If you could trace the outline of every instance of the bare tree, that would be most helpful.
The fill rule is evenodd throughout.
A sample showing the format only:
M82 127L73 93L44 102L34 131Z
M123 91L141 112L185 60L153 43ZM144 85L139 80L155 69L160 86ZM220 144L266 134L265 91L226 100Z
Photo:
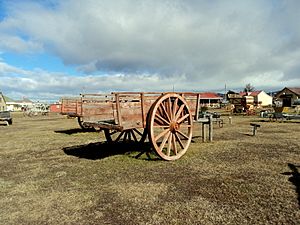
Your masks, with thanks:
M247 84L246 85L244 89L244 92L253 92L255 90L254 86L253 86L249 83Z

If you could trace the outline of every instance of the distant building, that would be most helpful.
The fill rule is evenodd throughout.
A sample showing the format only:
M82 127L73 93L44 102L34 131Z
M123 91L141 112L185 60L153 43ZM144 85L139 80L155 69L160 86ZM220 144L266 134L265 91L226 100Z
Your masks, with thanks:
M204 92L200 93L200 105L203 106L209 107L218 108L220 107L220 103L223 98L218 95L218 94L211 92Z
M300 87L294 87L292 88L286 87L277 93L275 97L277 102L278 102L281 107L290 107L299 103L300 99Z
M2 93L1 91L0 93L0 111L6 111L7 109L5 98L3 94Z
M33 104L33 102L27 98L23 98L22 100L14 100L7 97L6 96L7 100L6 98L7 110L10 111L22 111L22 109L27 108L31 108Z
M265 106L272 106L273 99L274 98L266 93L267 92L261 91L255 91L251 92L240 92L240 96L245 96L247 100L249 97L249 104L252 100L254 105Z
M59 103L55 103L50 105L50 110L49 108L50 112L60 113L61 111L61 104Z

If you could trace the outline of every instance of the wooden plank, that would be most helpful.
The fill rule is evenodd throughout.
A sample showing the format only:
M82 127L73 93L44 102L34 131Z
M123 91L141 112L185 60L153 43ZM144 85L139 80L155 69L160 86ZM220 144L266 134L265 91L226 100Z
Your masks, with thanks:
M61 114L66 115L75 115L80 116L81 114L81 98L75 97L73 98L62 98L61 101L62 102L61 107Z
M146 126L147 120L146 122L147 114L145 112L145 102L144 93L141 93L141 103L142 117L142 122L144 129Z
M120 103L119 94L115 94L116 105L117 119L117 124L119 124L119 126L122 126L121 111L120 107Z
M123 131L123 127L121 127L117 125L111 124L108 122L84 122L84 126L85 125L89 127L99 128L113 130Z
M141 105L141 104L140 100L139 102L120 102L120 109L121 113L120 115L124 129L127 129L127 126L142 127L143 127L143 117ZM125 121L127 125L125 127Z
M86 104L88 105L83 104L82 112L83 120L86 121L98 121L115 120L113 112L113 109L112 104L104 104L92 105Z
M200 94L197 94L197 97L196 104L197 102L196 107L196 112L194 118L194 120L197 120L199 118L200 108Z

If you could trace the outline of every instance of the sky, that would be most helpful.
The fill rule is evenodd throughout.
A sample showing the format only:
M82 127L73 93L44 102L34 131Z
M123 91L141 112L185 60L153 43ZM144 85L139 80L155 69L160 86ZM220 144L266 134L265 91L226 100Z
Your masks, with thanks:
M11 98L18 99L25 97L35 100L55 101L64 96L75 96L81 93L108 93L115 91L208 91L223 92L227 89L240 91L249 83L258 90L273 91L280 90L286 87L300 87L300 1L294 0L150 0L0 0L0 91Z

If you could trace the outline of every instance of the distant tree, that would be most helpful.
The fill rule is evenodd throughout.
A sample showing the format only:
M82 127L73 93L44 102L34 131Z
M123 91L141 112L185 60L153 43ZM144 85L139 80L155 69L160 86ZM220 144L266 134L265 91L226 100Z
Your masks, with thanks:
M255 90L254 86L253 86L249 83L247 84L246 85L244 89L244 92L253 92Z

